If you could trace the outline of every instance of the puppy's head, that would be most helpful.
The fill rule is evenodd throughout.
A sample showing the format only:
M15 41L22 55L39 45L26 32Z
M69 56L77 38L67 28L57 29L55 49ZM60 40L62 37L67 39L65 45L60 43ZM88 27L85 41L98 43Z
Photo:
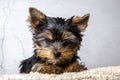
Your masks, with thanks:
M30 8L29 10L30 14L29 20L31 25L31 28L33 32L33 38L34 44L36 51L37 55L40 59L45 61L50 64L54 65L58 65L65 64L69 62L76 56L77 56L77 50L78 50L82 40L82 37L81 32L83 32L86 28L88 24L89 16L89 14L87 14L81 17L77 16L74 16L69 19L67 19L56 17L50 17L45 15L45 14L34 8Z

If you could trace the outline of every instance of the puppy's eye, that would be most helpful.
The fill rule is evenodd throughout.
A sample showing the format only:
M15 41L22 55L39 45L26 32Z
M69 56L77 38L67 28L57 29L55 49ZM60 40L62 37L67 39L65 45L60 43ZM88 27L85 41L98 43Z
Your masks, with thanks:
M44 40L42 40L36 43L40 46L47 44L46 43L46 41Z
M64 45L62 46L69 46L74 44L74 42L70 40L64 40L62 44Z
M53 40L46 38L45 41L51 43L53 42Z

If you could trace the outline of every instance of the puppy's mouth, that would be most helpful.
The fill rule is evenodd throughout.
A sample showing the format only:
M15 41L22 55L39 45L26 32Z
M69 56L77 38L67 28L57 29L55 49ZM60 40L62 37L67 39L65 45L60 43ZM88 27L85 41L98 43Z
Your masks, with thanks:
M64 59L66 58L58 57L60 58L48 59L47 62L50 66L51 65L59 66L68 64L71 60L69 59Z
M55 59L51 59L47 60L47 63L51 65L58 65L62 64L62 61L58 58L53 58Z

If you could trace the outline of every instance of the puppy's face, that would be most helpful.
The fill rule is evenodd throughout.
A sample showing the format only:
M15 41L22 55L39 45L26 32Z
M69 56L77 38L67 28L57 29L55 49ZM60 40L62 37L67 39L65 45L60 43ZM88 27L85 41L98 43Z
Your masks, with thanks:
M31 27L33 31L33 38L34 44L36 51L38 57L42 60L50 64L54 65L58 65L65 64L69 62L77 55L77 51L82 40L80 32L84 31L86 29L89 17L89 14L85 15L82 17L75 16L71 18L66 20L62 18L59 18L49 17L44 14L38 10L34 8L30 8L30 19Z

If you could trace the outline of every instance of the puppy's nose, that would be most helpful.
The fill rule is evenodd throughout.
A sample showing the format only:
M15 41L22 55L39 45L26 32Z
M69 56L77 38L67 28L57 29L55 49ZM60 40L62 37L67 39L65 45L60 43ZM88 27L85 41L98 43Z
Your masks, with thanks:
M61 56L61 52L54 52L54 57L60 57Z

